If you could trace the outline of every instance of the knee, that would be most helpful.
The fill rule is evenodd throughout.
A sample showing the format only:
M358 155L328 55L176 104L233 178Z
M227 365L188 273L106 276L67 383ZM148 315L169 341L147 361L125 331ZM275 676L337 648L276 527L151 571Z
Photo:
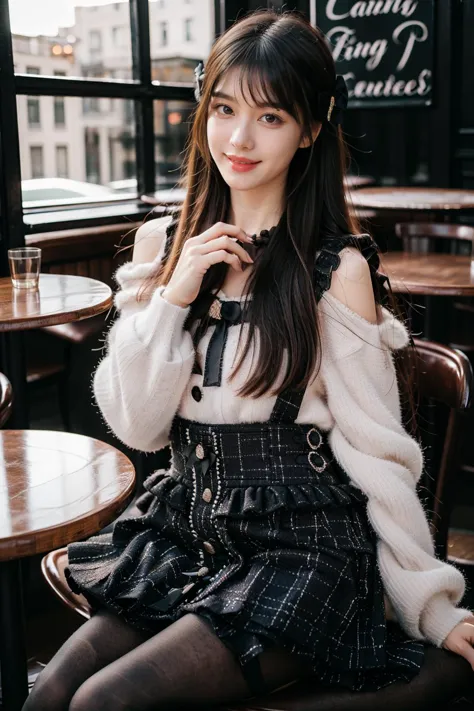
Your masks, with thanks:
M22 711L64 711L68 706L70 699L66 690L62 688L59 680L52 677L44 670L38 677L28 698L22 708Z
M81 685L72 698L68 707L69 711L111 711L130 711L134 707L128 703L127 699L118 694L116 690L112 690L108 684L95 676L100 677L100 672L96 675L91 677Z

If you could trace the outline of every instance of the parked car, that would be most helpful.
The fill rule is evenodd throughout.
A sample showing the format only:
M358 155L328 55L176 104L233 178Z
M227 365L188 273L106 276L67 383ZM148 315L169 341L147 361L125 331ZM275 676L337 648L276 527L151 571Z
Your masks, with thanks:
M102 185L62 178L40 178L38 179L30 179L22 181L22 197L24 207L35 207L40 203L44 203L56 205L72 203L91 202L99 201L116 198L116 195L112 189Z

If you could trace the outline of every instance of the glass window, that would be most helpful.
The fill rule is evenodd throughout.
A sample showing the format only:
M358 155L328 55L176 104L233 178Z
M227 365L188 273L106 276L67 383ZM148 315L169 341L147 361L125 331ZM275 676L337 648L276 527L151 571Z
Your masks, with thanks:
M193 59L193 68L201 58L204 62L208 56L214 40L215 27L214 8L214 0L201 0L193 5L200 11L197 15L190 17L195 10L182 2L166 3L166 7L157 0L149 0L150 30L150 43L152 66L155 71L153 79L170 82L193 81L193 73L189 76L187 71L182 72L181 67Z
M43 147L44 146L30 146L30 169L32 178L42 178L44 175Z
M185 18L184 23L184 38L186 42L190 42L193 41L193 34L192 30L193 26L193 18Z
M64 97L54 97L54 123L56 127L60 127L65 126L66 122L65 111L65 102Z
M40 97L27 97L27 106L28 126L32 128L36 128L40 127Z
M64 145L56 145L56 173L59 178L69 178L68 161L68 147Z
M89 30L89 50L92 52L97 52L101 51L102 47L102 35L100 30Z
M37 69L36 73L52 76L58 70L63 71L66 76L108 78L110 70L120 70L120 78L132 78L132 67L129 0L114 2L107 0L59 0L43 3L32 0L10 0L10 8L15 68L16 73L25 73L28 66Z
M50 200L64 200L64 190L76 193L70 197L77 201L86 202L111 199L116 199L118 193L136 191L136 163L134 102L129 100L102 98L93 99L100 108L99 112L83 112L83 103L92 99L76 97L60 97L42 96L42 122L40 127L35 129L28 125L28 96L17 96L23 199L25 203L25 190L30 196L30 201L34 202L33 193L41 190L43 195L53 196ZM67 123L58 131L55 127L58 97L63 101ZM35 149L41 146L41 151L31 151L30 146ZM42 178L41 183L36 182L38 178Z
M167 190L176 186L180 175L180 167L182 162L183 152L189 129L191 113L195 107L195 103L178 101L154 101L155 150L156 174L156 190Z

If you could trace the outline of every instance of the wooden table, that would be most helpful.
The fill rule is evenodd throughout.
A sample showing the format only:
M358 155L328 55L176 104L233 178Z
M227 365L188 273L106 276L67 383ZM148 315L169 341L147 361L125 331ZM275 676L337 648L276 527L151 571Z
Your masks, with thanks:
M424 337L446 343L446 325L452 316L452 302L448 299L440 299L435 297L474 296L474 272L471 272L471 257L466 255L405 253L406 252L388 252L381 256L381 269L389 278L393 292L406 296L423 296L425 308L422 323ZM420 319L419 308L414 308L410 300L408 304L409 318Z
M99 281L87 277L52 274L40 274L38 290L21 290L13 288L10 277L0 278L0 332L22 330L66 323L90 317L107 310L112 305L112 292L109 286Z
M112 306L113 296L110 287L100 281L86 277L52 274L41 274L39 280L39 288L35 290L21 290L13 288L10 277L0 278L0 328L5 344L5 362L3 367L12 384L15 398L11 426L26 429L28 425L26 386L26 369L23 345L19 331L70 322L90 317L108 310Z
M139 197L141 201L151 206L157 206L158 204L169 205L181 205L184 201L186 194L186 190L181 188L174 188L167 190L159 190L153 193L144 194ZM348 175L345 179L345 184L348 189L357 189L374 183L374 178L368 176Z
M395 187L380 187L362 188L351 192L351 199L354 207L382 210L432 212L443 213L454 211L467 211L474 210L474 190L462 190L435 188Z
M394 292L415 294L429 296L474 296L474 272L471 274L471 257L466 255L436 254L430 253L426 254L397 252L389 252L382 255L381 263L381 270L385 272L389 278Z
M24 634L24 618L21 600L21 583L20 558L48 551L94 534L117 517L125 507L132 494L135 481L134 466L124 454L107 444L85 436L63 432L2 430L0 434L2 453L0 460L0 652L3 698L3 708L9 711L20 711L27 694L27 662Z

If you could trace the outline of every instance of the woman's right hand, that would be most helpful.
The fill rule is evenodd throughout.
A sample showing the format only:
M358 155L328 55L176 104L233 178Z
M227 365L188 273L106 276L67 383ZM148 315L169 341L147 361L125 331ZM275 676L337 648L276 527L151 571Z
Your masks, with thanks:
M218 222L199 235L187 239L183 246L182 251L172 275L162 294L163 298L171 303L184 308L190 305L198 296L204 275L213 264L225 262L237 271L242 271L242 261L248 264L253 263L253 260L237 240L253 244L252 239L239 227L222 222Z

